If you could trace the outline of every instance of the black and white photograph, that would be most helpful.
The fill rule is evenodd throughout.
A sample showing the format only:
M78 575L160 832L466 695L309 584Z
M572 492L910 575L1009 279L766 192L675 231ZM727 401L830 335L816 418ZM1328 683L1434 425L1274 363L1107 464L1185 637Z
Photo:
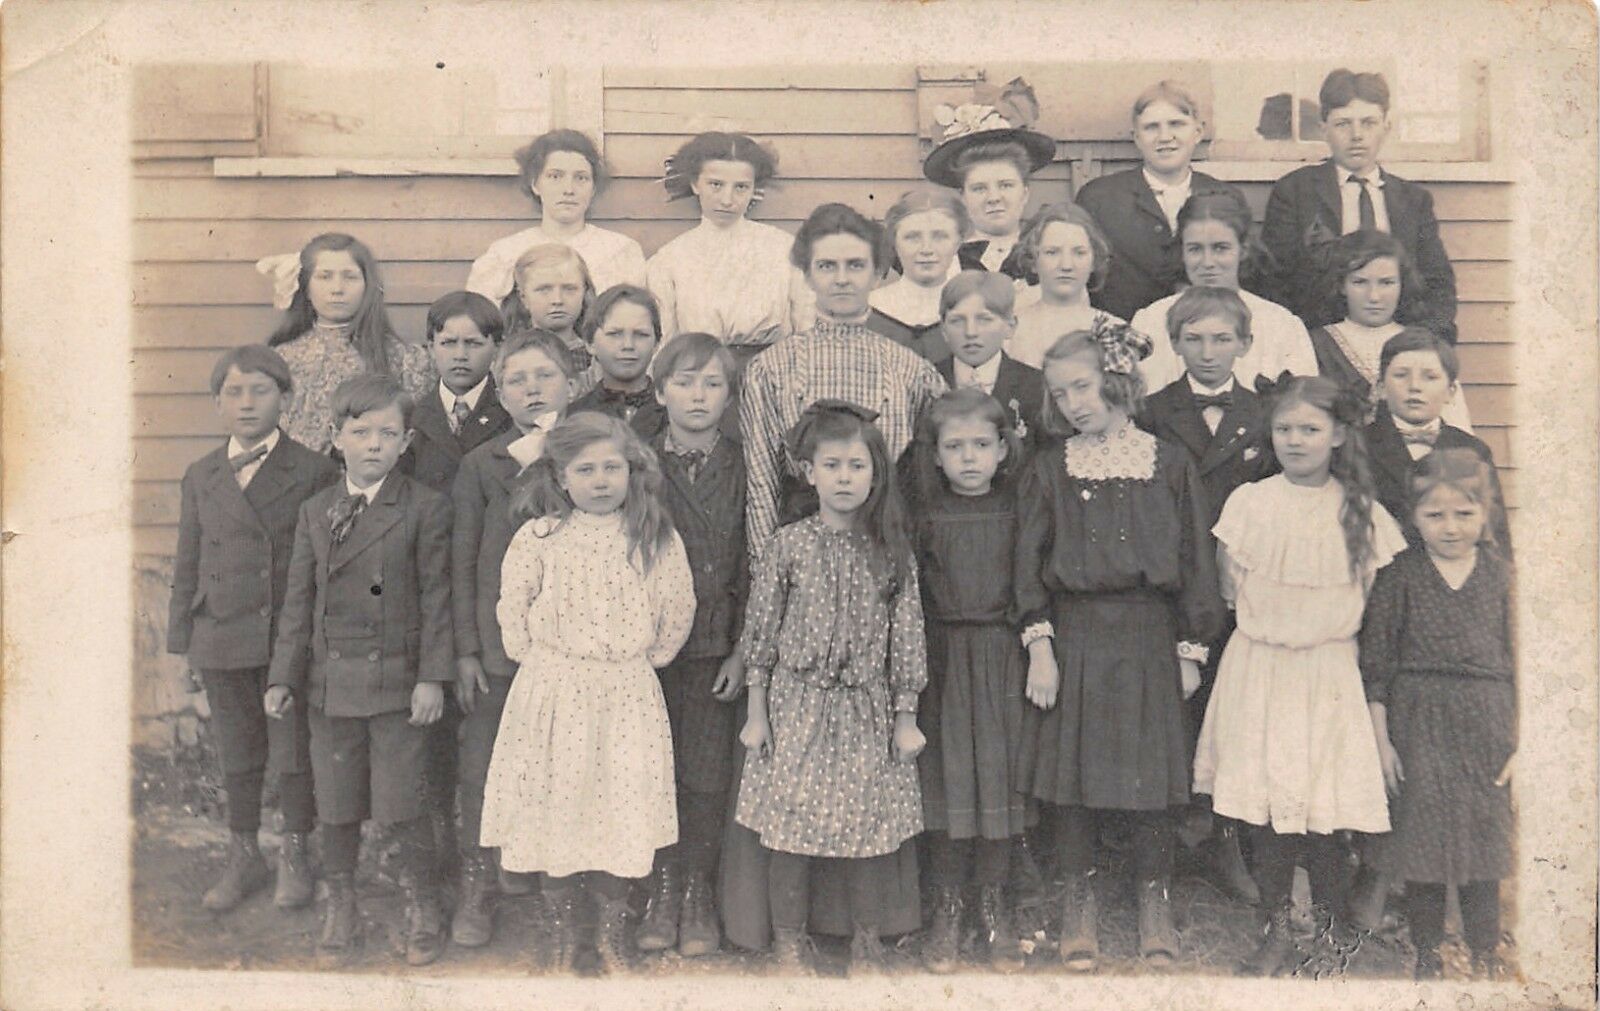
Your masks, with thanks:
M22 5L5 11L5 315L6 685L0 963L6 1007L988 1006L1594 1007L1595 968L1595 12L1585 6L1328 3L1094 3Z

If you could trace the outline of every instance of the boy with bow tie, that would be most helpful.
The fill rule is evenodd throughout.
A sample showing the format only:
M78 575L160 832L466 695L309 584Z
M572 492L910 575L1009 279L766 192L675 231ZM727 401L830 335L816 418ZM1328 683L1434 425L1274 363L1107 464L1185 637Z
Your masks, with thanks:
M598 384L571 404L570 412L596 411L624 420L648 443L666 427L666 409L658 402L648 369L660 340L659 310L653 295L644 289L623 284L604 291L585 316L583 328L585 342L601 375Z
M167 651L186 656L205 688L222 763L232 841L224 875L203 897L203 906L214 913L230 910L267 882L270 873L257 845L264 777L269 768L276 774L284 834L278 857L275 905L286 909L311 902L312 878L306 842L316 820L303 704L278 721L268 722L261 708L275 626L284 600L296 518L304 500L338 479L334 461L297 443L278 428L281 409L291 387L290 371L280 355L263 345L251 344L229 350L215 364L210 385L218 411L229 432L228 441L190 466L183 477L179 537L170 605Z
M346 462L344 480L308 498L300 509L285 601L264 702L267 714L277 719L300 697L309 706L310 746L329 895L316 951L323 964L343 962L357 941L358 923L354 884L361 821L370 818L390 828L401 841L406 869L406 962L417 966L437 959L442 943L434 849L420 794L430 727L442 715L445 685L453 680L455 654L451 624L449 564L450 500L394 469L411 438L412 399L389 377L365 374L341 384L332 395L333 441Z
M524 876L507 875L497 890L489 852L480 847L480 835L485 781L504 706L519 665L506 655L496 614L504 555L520 524L511 516L507 505L521 471L543 455L544 437L566 413L578 370L563 339L548 330L524 330L510 334L499 347L491 367L495 388L513 427L467 453L452 486L454 514L451 555L452 604L454 616L455 700L463 714L457 753L455 787L460 799L462 878L460 898L451 924L452 941L467 947L480 947L492 940L495 892L522 895L532 890Z

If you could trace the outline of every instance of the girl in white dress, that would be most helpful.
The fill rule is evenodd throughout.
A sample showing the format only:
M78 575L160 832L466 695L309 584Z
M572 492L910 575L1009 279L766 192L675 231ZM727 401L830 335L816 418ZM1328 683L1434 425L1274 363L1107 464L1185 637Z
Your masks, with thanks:
M646 261L639 243L628 236L592 225L586 220L593 200L604 188L609 175L594 142L580 131L561 129L547 132L516 152L521 190L531 198L541 217L537 224L494 242L474 261L465 287L499 304L514 288L513 268L519 257L531 247L548 243L569 246L584 258L600 291L620 283L644 285Z
M1289 893L1296 864L1306 867L1325 928L1341 910L1342 853L1334 832L1387 832L1390 822L1374 726L1366 709L1356 646L1367 592L1377 571L1407 546L1396 521L1375 501L1361 434L1362 404L1328 378L1293 376L1274 390L1268 413L1273 448L1283 473L1239 488L1228 498L1215 529L1223 594L1236 610L1237 628L1225 649L1198 742L1194 770L1194 791L1211 795L1214 813L1259 826L1254 835L1255 872L1268 921L1262 946L1241 968L1252 975L1275 975L1296 960L1289 922Z
M1046 352L1068 333L1082 330L1091 331L1108 323L1122 324L1127 322L1090 305L1090 292L1099 288L1110 263L1110 248L1103 234L1088 212L1075 204L1059 203L1045 206L1034 216L1021 240L1023 264L1038 277L1037 292L1038 300L1017 310L1017 327L1005 350L1011 357L1031 367L1040 368Z
M544 454L510 502L513 517L526 519L504 556L498 618L507 655L520 665L505 705L486 782L481 837L483 845L500 847L502 867L515 872L542 872L554 932L554 968L569 970L576 946L574 909L579 875L599 902L595 946L606 971L625 970L624 939L630 880L648 876L656 850L677 841L677 820L670 727L655 669L670 663L690 633L695 607L692 578L684 547L656 494L662 477L654 456L621 420L581 411L558 424L547 436Z

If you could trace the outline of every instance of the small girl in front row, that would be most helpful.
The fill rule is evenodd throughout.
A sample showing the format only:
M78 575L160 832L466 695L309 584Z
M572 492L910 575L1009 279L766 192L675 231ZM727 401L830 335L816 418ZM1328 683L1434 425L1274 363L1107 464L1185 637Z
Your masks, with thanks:
M929 743L918 762L937 902L922 954L925 966L934 973L952 973L957 966L965 885L974 876L991 966L1005 973L1021 970L1025 958L1004 899L1012 842L1025 828L1023 801L1012 774L1021 740L1026 670L1013 615L1012 572L1017 523L1014 475L1024 462L1022 443L1002 405L977 387L947 391L925 411L909 461L913 542L918 557L927 626L929 684L917 720Z
M599 903L595 944L604 971L626 970L625 935L630 880L648 876L656 850L677 840L672 741L667 712L655 669L669 664L690 633L695 607L692 577L683 545L656 493L662 477L653 454L622 421L593 412L580 412L558 423L545 439L544 453L509 503L513 517L526 519L505 553L497 615L507 655L520 665L507 697L486 781L481 845L500 848L502 867L514 872L542 871L554 935L554 969L570 971L576 947L575 904L579 874Z
M1269 391L1268 426L1281 473L1234 490L1215 525L1223 593L1236 610L1237 626L1223 654L1195 753L1194 789L1212 795L1214 812L1258 827L1253 835L1256 876L1267 923L1262 944L1240 967L1245 974L1274 976L1298 961L1290 926L1290 891L1296 865L1306 867L1323 936L1344 913L1341 831L1388 832L1389 820L1377 744L1360 685L1356 638L1373 575L1407 545L1396 523L1375 499L1360 429L1365 408L1359 396L1326 378L1286 376Z
M736 811L737 822L757 832L770 854L768 881L775 959L780 971L811 972L805 950L812 857L843 858L854 934L850 960L851 974L883 971L876 863L865 858L894 853L924 827L915 761L925 742L917 724L918 695L927 684L924 632L916 572L884 441L871 412L849 402L823 399L810 406L786 437L787 448L819 495L818 513L780 528L760 555L752 583L741 645L749 694L747 721L740 738L748 750Z
M1376 577L1361 631L1360 660L1386 785L1393 799L1393 833L1377 840L1376 864L1388 877L1403 879L1418 979L1439 978L1446 883L1457 883L1464 932L1476 976L1501 978L1498 885L1511 871L1512 816L1508 784L1517 740L1510 602L1511 568L1493 540L1491 518L1499 508L1489 465L1471 448L1438 449L1422 459L1411 483L1414 518L1424 543L1406 550Z

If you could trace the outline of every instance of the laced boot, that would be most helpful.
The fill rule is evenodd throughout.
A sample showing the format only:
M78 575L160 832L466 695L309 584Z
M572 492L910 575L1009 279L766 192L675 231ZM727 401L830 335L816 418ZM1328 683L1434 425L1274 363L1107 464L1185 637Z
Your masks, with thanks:
M358 939L358 914L353 871L331 872L326 875L327 897L320 934L316 946L317 962L324 967L336 967L343 964L353 955Z
M266 885L272 875L258 847L255 832L234 831L231 838L228 861L219 880L203 895L202 904L205 909L214 912L225 912L236 908L244 899Z
M1058 951L1061 962L1070 971L1085 972L1094 970L1098 957L1098 908L1093 883L1093 871L1072 875L1068 880L1063 902L1062 918Z
M1236 825L1224 824L1216 834L1211 854L1211 864L1218 881L1226 893L1248 905L1254 906L1260 903L1259 888L1245 865L1241 850Z
M1496 949L1484 952L1474 951L1471 956L1471 972L1474 979L1492 982L1502 982L1512 979L1514 975L1511 968Z
M679 938L679 923L683 902L683 893L677 865L666 861L659 867L655 876L655 887L649 899L636 936L636 946L642 952L662 951L677 945Z
M626 929L630 911L628 901L625 897L616 899L600 899L594 942L602 971L608 975L627 974L631 970L626 941Z
M814 948L810 937L803 928L789 929L775 926L772 953L774 971L786 975L815 976Z
M1293 968L1299 960L1299 951L1292 934L1290 904L1286 902L1271 911L1267 919L1262 941L1255 952L1240 964L1240 973L1251 976L1273 977Z
M406 962L413 966L428 965L438 959L444 947L444 934L436 872L431 865L431 859L414 858L408 862L405 889L407 903L405 912L406 932Z
M874 925L865 925L858 922L854 926L854 932L847 972L848 978L860 978L886 975L889 971L879 934L879 928Z
M678 952L685 957L694 957L715 953L720 947L719 915L712 885L708 876L703 872L693 872L688 877L684 893L683 905L678 934Z
M1443 978L1443 961L1440 952L1436 948L1417 951L1414 972L1414 980L1419 981L1439 980Z
M278 855L274 904L279 908L299 908L310 904L313 898L313 879L308 850L308 834L303 832L290 832L283 836Z
M1019 971L1025 967L1025 955L1005 904L1003 886L996 884L984 885L980 891L980 918L987 941L991 967L1002 973L1011 973Z
M937 974L953 973L957 967L961 931L962 899L958 889L950 886L939 886L933 919L928 929L922 949L923 962L928 971Z
M1140 955L1153 965L1170 965L1179 954L1180 942L1173 922L1168 881L1163 880L1151 880L1139 883L1138 895Z
M462 857L461 882L461 895L451 923L451 940L462 947L481 947L491 941L493 930L493 889L489 864L483 853L479 851Z
M569 973L573 971L578 944L576 897L575 890L569 887L556 889L547 885L544 891L548 916L550 947L549 958L545 966L548 971L556 973Z

